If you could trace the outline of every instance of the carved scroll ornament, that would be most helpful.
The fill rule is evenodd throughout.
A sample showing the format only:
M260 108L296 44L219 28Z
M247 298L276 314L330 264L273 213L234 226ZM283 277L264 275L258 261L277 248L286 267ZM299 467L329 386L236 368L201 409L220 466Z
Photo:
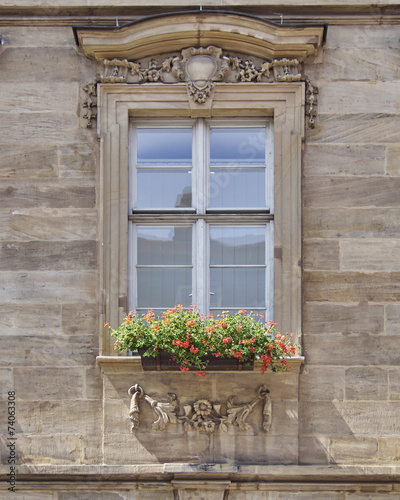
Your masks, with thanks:
M210 96L214 85L218 82L288 82L307 81L307 89L314 89L307 97L309 124L310 128L314 128L317 102L315 98L316 90L301 73L299 60L285 58L266 61L257 66L250 60L244 60L239 57L232 57L223 53L222 49L214 46L203 48L189 48L182 50L180 55L168 57L162 63L153 58L144 62L115 59L103 59L103 73L84 88L87 97L83 105L86 109L84 115L87 120L87 126L91 128L92 120L96 118L96 89L97 83L126 83L130 84L159 83L171 84L185 82L189 96L198 104L204 104Z
M235 402L236 396L230 396L226 403L226 415L222 411L222 404L213 403L206 399L199 399L190 404L184 405L181 413L178 397L172 393L168 394L168 401L160 402L145 393L141 385L135 384L127 391L131 398L129 417L132 423L132 433L138 429L140 421L140 408L139 401L143 400L148 403L157 417L151 426L155 430L165 430L169 424L181 424L184 431L196 430L202 432L211 434L219 430L227 432L230 425L244 431L250 429L250 425L245 420L259 402L263 403L262 415L263 420L262 427L265 432L269 432L271 421L271 400L268 388L264 385L257 390L257 395L251 402L238 404Z

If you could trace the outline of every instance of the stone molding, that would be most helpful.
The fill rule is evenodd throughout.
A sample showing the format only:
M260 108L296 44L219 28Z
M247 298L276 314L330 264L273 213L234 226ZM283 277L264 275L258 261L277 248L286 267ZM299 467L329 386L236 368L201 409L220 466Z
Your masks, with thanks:
M136 384L129 388L128 393L131 397L129 416L132 423L132 432L136 432L140 424L140 408L139 401L143 400L147 402L157 416L157 420L152 423L153 430L165 430L169 424L182 424L183 431L195 430L211 434L219 430L226 432L230 426L244 431L252 428L246 421L249 414L259 403L263 401L263 418L262 429L268 434L271 425L272 411L270 392L266 385L260 386L257 390L257 397L248 403L236 404L234 395L229 396L226 402L226 415L221 411L222 403L212 403L207 399L200 399L185 405L181 409L177 394L169 393L167 402L158 401L146 393L140 385Z
M77 26L73 28L77 43L87 57L101 61L105 59L125 59L129 60L155 56L163 53L179 51L188 47L206 47L212 45L220 47L225 51L244 53L265 59L296 59L301 62L314 59L320 51L326 32L326 24L299 24L283 25L254 16L223 11L210 11L204 10L199 12L183 12L162 14L147 17L116 27Z

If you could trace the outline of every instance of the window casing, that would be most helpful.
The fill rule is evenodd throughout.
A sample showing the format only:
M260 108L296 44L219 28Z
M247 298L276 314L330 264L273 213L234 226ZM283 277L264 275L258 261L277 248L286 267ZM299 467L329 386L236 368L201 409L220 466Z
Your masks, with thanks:
M272 120L267 118L233 119L200 119L191 120L151 119L146 120L132 119L130 127L129 266L129 308L142 312L150 308L161 310L179 303L188 306L194 301L201 311L217 314L224 310L251 309L273 319L273 149Z

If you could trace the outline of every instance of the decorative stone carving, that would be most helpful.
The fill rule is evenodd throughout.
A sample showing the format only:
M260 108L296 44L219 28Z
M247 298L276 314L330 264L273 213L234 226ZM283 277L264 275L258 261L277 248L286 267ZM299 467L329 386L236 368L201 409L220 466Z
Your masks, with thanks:
M98 79L97 79L83 87L83 89L87 96L83 103L83 107L85 110L83 114L83 118L87 119L86 125L88 128L92 128L92 120L97 118L97 87Z
M222 404L213 403L206 399L200 399L183 406L183 414L180 414L180 405L176 394L169 393L167 402L160 402L145 393L140 385L136 384L129 388L128 393L131 397L129 417L132 423L132 433L139 428L139 400L143 399L150 405L157 417L152 426L154 430L164 430L168 424L182 424L184 431L196 430L210 434L218 430L227 432L230 425L243 430L251 429L246 420L251 411L257 406L259 402L263 402L263 422L262 427L265 432L269 432L271 423L272 410L269 389L264 385L258 388L256 397L248 403L236 404L234 395L229 397L226 403L226 415L222 411Z
M318 89L317 87L311 84L310 80L307 78L305 79L306 85L306 109L305 113L308 119L308 127L312 129L315 128L315 120L317 113L316 107L318 103L317 99Z
M91 126L92 121L96 116L96 94L95 83L124 83L133 84L156 83L174 84L184 82L186 83L189 96L198 104L204 104L211 95L213 87L216 82L286 82L307 81L307 99L309 124L312 129L315 123L316 107L316 89L306 80L302 77L300 63L297 59L282 58L263 62L257 66L252 60L224 55L222 49L214 46L196 48L192 47L182 50L180 55L172 55L160 63L155 59L140 61L132 61L125 59L103 59L104 72L96 81L89 84L83 89L89 94L83 105L86 109L84 116L87 120L87 127Z

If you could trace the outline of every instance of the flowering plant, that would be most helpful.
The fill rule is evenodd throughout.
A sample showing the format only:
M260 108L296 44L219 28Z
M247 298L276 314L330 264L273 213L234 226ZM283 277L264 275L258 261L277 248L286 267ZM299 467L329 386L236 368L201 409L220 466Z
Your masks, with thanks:
M275 329L276 322L263 322L263 314L247 314L247 310L240 310L235 314L230 315L228 311L223 311L221 315L201 315L198 311L195 304L191 304L191 309L187 309L180 304L163 312L158 318L151 309L141 316L133 310L128 314L118 329L112 330L112 334L116 339L115 348L120 351L146 348L145 356L157 356L159 352L163 350L169 353L180 367L181 371L188 371L190 366L196 367L198 375L204 376L204 370L209 362L204 357L211 356L226 358L235 358L246 364L251 364L256 356L262 360L261 372L264 373L270 365L273 371L284 370L288 368L285 358L294 355L297 346ZM278 359L280 363L271 363Z

